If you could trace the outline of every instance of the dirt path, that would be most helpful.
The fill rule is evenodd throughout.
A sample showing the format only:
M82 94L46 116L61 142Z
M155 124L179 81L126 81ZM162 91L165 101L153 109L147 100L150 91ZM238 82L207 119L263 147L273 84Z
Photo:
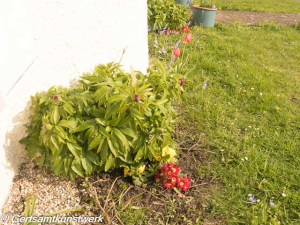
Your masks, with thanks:
M216 20L217 22L228 23L236 22L237 21L248 24L253 24L264 21L272 21L279 24L295 24L300 23L300 13L276 13L260 12L256 12L234 11L223 11L221 10L217 12Z

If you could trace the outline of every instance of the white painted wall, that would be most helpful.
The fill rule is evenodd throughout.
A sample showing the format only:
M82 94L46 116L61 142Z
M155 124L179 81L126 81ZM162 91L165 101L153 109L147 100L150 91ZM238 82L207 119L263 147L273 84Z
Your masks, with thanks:
M0 192L0 209L8 193L12 178L18 170L18 165L26 159L26 153L23 147L18 142L25 134L24 125L27 121L30 96L39 91L46 90L53 85L68 85L72 79L77 78L84 72L91 70L99 63L106 63L112 61L119 61L123 49L128 47L122 61L125 70L129 71L129 66L132 64L136 70L146 71L148 64L147 33L147 0L141 0L29 0L1 0L0 5L0 62L0 91L2 98L0 93L0 174L1 179ZM9 91L20 76L21 78L9 93ZM5 103L5 107L1 110L3 99Z

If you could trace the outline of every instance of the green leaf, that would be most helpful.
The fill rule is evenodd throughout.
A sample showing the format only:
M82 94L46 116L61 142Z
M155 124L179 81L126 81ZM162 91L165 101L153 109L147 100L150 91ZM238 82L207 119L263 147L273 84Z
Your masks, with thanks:
M121 120L121 118L119 118L109 121L109 126L117 126Z
M75 129L77 126L77 122L73 120L62 120L57 124L63 127L72 128L70 129Z
M115 95L107 99L108 102L110 103L123 100L127 98L129 96L127 96L123 94L119 94Z
M99 132L103 135L108 138L110 137L109 133L106 131L107 130L103 128L105 127L99 126Z
M29 217L33 215L34 210L36 202L36 195L34 194L29 194L24 197L25 201L26 199L25 208L25 217Z
M28 137L26 137L22 139L18 142L24 145L27 145L31 143Z
M51 169L54 173L55 174L57 175L62 172L60 171L63 164L63 161L61 157L59 156L57 157L56 158L54 164L53 164Z
M85 142L88 138L89 140L89 137L93 136L95 132L96 132L94 127L90 127L86 132L84 136L84 140Z
M128 124L131 118L132 117L128 116L124 118L118 123L119 128L120 127L124 126Z
M95 121L99 124L103 126L106 126L106 122L103 120L99 118L95 118Z
M98 155L91 151L86 151L84 155L84 156L90 160L93 164L98 165L99 163L99 159Z
M108 170L114 166L115 160L114 156L111 154L110 155L107 160L105 166L105 172L109 171Z
M131 128L120 128L120 129L124 134L129 136L135 139L137 138L136 134L134 132Z
M115 113L119 111L119 107L120 105L119 103L115 103L111 105L108 109L105 115L105 119L107 120Z
M52 135L50 137L52 143L57 150L61 149L60 148L60 144L58 143L56 138Z
M41 157L37 157L35 160L35 161L37 164L37 166L38 164L40 168L42 168L45 162L45 158L46 154L44 152L44 155L43 153Z
M130 114L135 118L140 119L138 120L143 120L144 118L141 113L137 110L132 108L130 108Z
M137 161L141 160L144 155L144 147L143 147L139 149L139 152L138 150L136 157L135 155L134 161L139 162Z
M69 155L68 157L64 158L64 165L65 173L68 173L70 167L73 160Z
M129 145L128 147L128 141L127 139L121 131L116 128L113 128L113 130L114 134L118 137L126 149L128 149Z
M59 134L63 139L68 139L68 135L61 126L57 125L54 127L54 129L58 135Z
M90 84L90 81L82 78L82 81L86 84Z
M144 93L152 90L152 88L148 88L150 85L151 87L151 84L148 84L144 85L138 88L137 93L142 94Z
M97 152L98 154L101 150L105 140L105 137L102 135L99 136L101 137L98 147Z
M96 101L101 101L102 99L111 88L107 86L104 86L102 87L95 92L94 96L96 96Z
M100 144L97 152L99 152L100 150L101 166L104 165L104 164L106 161L109 153L107 139L104 139L103 144L102 144L100 149Z
M59 107L57 106L55 106L52 112L52 120L55 125L59 122L60 116Z
M113 143L109 138L107 139L108 145L111 151L114 155L116 158L118 155L118 150L116 146L115 145L117 144Z
M73 160L71 168L75 173L82 177L84 176L84 169L81 164L80 161L74 160Z
M68 142L67 141L67 146L68 148L74 156L78 159L80 159L80 153L78 149L78 147L76 147L76 145L72 143Z
M78 126L75 130L75 132L79 132L87 129L94 126L95 123L92 122L95 120L90 120L88 121L87 121Z
M160 99L162 100L158 100L156 103L156 105L161 105L169 101L168 99Z
M102 137L103 136L99 135L95 138L94 139L90 144L88 147L88 150L90 150L98 146L102 138Z
M87 175L90 175L93 171L93 166L90 160L84 155L82 159L81 160L82 165L85 170Z
M66 102L63 106L63 109L71 115L73 115L75 110L74 109L71 104L67 103Z

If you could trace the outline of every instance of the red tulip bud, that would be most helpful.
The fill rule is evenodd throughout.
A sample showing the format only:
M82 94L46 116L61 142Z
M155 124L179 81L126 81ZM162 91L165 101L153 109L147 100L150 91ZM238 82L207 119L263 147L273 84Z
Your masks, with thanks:
M187 33L184 38L184 42L191 42L192 38L192 34L191 33Z
M140 100L140 95L138 94L134 94L134 101L137 102Z
M56 95L52 98L57 101L58 99L59 101L59 96Z
M164 129L162 127L160 130L159 128L159 133L162 134L164 133Z
M179 78L180 82L180 85L183 86L185 82L184 78Z
M175 48L173 54L174 56L179 57L180 55L180 48Z
M47 129L47 125L45 123L43 126L46 131Z

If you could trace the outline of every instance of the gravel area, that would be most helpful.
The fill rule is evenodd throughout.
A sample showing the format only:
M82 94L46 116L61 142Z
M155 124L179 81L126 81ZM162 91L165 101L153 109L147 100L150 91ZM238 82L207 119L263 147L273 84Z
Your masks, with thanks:
M220 10L217 12L216 21L219 22L224 23L241 22L247 24L254 24L265 21L272 21L278 24L285 24L287 25L296 24L300 22L300 13L276 13L260 12L256 12L234 11L226 11Z
M25 212L25 202L24 197L29 194L36 194L36 202L33 216L41 216L61 210L72 209L77 208L90 210L90 205L81 205L81 194L87 190L83 187L78 187L78 182L73 182L67 179L63 180L61 177L51 174L51 172L44 168L42 169L32 163L27 164L22 164L20 168L20 173L14 178L14 182L11 188L10 193L2 210L3 214L10 215L10 219L14 215L19 215L24 216ZM76 216L83 216L84 212L73 212L65 214L61 214L59 215ZM12 220L6 223L8 224L12 224Z

